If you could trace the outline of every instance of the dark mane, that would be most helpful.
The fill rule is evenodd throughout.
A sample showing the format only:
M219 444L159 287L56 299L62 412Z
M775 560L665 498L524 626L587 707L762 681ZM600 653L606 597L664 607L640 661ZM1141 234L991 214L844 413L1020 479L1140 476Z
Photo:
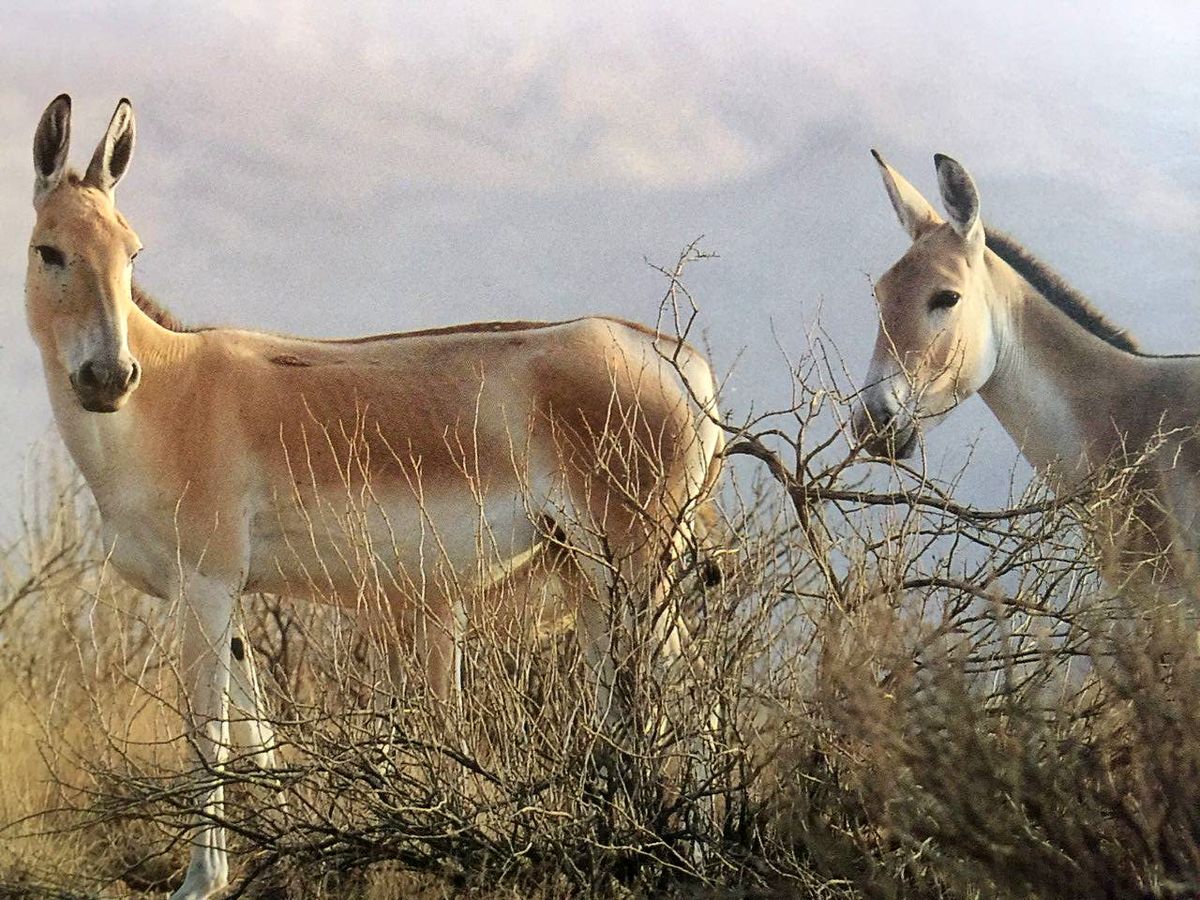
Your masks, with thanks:
M1010 236L988 227L986 231L986 245L1032 285L1047 300L1088 331L1120 350L1137 355L1144 355L1135 339L1124 329L1115 325L1093 306L1085 296L1066 283L1064 279Z
M138 285L134 283L131 290L132 300L145 314L160 326L170 331L182 333L201 330L187 326L174 315L163 307Z

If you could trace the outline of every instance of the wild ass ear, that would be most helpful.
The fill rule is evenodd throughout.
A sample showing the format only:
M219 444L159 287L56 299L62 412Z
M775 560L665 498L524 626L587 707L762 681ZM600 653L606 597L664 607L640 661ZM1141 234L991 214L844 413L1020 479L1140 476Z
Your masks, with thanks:
M135 133L135 122L132 107L128 99L122 98L118 103L110 123L91 160L84 179L85 183L111 193L128 168L134 147Z
M972 178L963 166L953 159L942 154L935 154L935 163L942 199L951 224L972 249L983 247L985 238L983 225L980 216L980 202L977 188Z
M71 98L64 93L55 98L45 109L36 128L33 145L33 154L35 174L34 205L38 205L60 182L66 168L70 137Z
M870 150L880 169L884 185L901 224L910 236L914 240L927 230L939 224L943 221L928 201L902 176L891 167L875 149Z

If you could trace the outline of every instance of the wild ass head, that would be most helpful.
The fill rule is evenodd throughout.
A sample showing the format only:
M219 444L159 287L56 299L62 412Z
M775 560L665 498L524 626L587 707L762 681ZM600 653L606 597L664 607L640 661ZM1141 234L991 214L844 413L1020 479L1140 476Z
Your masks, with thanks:
M967 171L956 161L940 154L934 158L947 221L942 219L925 198L873 150L885 187L901 223L913 241L909 249L876 283L875 294L879 310L879 328L873 356L853 419L854 432L871 452L891 458L906 458L914 453L921 423L935 421L986 384L995 369L998 349L993 312L995 293L986 263L985 235L976 186Z
M82 408L91 412L116 412L138 386L141 368L128 347L128 318L133 305L131 283L133 259L142 246L137 235L114 206L114 189L130 165L136 128L130 101L121 99L83 177L67 169L72 101L64 93L49 103L37 127L33 147L35 175L34 200L36 219L30 242L26 282L26 306L29 325L48 366L61 366Z

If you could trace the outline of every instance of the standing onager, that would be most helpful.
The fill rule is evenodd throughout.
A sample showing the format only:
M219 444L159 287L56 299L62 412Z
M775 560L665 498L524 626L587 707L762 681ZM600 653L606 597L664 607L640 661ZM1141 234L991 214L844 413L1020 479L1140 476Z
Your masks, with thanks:
M935 156L941 195L949 220L945 223L923 196L875 153L889 197L913 244L876 284L881 329L853 425L870 450L904 458L915 450L920 420L937 420L977 390L1030 462L1059 493L1070 491L1107 464L1136 463L1128 492L1093 529L1106 579L1110 584L1200 597L1200 520L1200 448L1195 431L1200 423L1200 356L1150 356L1011 238L983 228L976 185L962 166L946 156Z
M635 325L602 317L558 323L498 323L348 340L306 340L228 329L179 332L132 283L132 263L141 242L114 205L113 190L128 168L134 143L134 116L122 99L84 177L67 171L71 100L64 94L47 106L34 138L36 222L30 243L26 290L27 320L43 356L46 379L59 431L96 497L112 564L132 585L178 603L187 733L209 765L220 765L231 739L269 764L272 733L254 715L259 699L250 656L232 630L236 597L250 591L301 593L328 601L380 596L410 637L433 693L447 699L455 686L463 586L489 584L529 558L550 533L561 533L596 586L579 597L580 641L596 679L600 715L615 716L612 593L617 579L653 610L659 638L669 652L678 652L678 620L655 606L664 596L663 566L685 545L694 506L712 485L720 443L710 367L693 349ZM223 830L208 823L220 811L219 786L206 796L187 874L176 898L204 898L228 883ZM231 723L229 701L251 714Z

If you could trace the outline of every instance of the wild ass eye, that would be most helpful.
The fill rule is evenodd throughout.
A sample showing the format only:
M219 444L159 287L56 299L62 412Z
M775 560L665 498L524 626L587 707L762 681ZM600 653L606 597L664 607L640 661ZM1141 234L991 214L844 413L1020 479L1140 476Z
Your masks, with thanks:
M960 293L950 290L943 290L934 294L930 301L930 309L934 310L951 308L957 304L961 298Z
M38 245L34 248L39 255L43 263L50 266L58 266L60 267L65 265L65 257L63 253L54 247L47 245Z

